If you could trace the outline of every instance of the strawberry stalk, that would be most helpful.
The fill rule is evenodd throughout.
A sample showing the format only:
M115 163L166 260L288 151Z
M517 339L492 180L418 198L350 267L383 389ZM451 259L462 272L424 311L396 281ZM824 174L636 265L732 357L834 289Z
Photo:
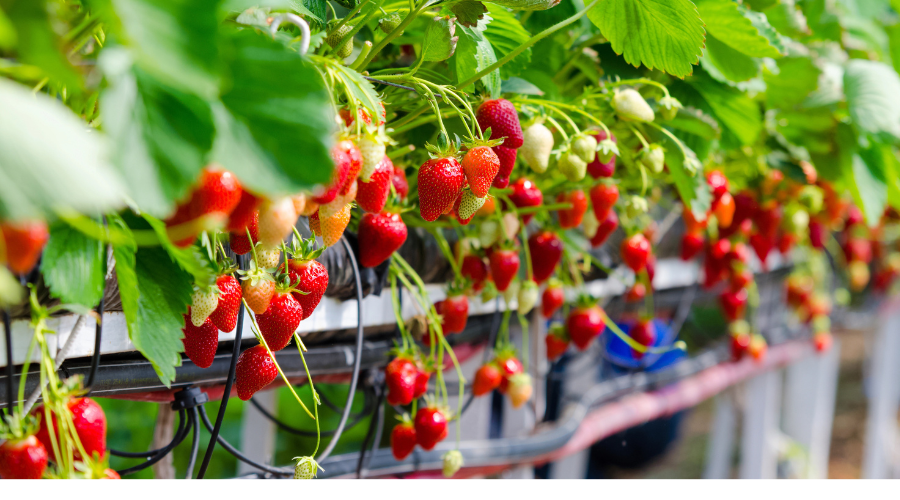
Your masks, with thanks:
M655 311L653 295L654 295L651 281L646 268L641 270L641 271L636 278L644 285L646 290L645 301L645 315L649 318L655 317Z
M273 362L279 374L298 402L310 418L316 419L301 399L294 389L278 363L273 353L267 344L264 338L259 331L259 328L254 315L248 312L253 327L252 331L261 345L263 345ZM245 310L249 311L251 310L245 299L241 298L244 304Z
M320 425L318 415L318 407L321 403L318 393L315 389L314 384L305 359L304 352L306 348L298 333L294 331L294 337L297 348L304 366L305 371L309 382L312 395L315 403L314 407L317 436L316 446L311 456L315 457L318 451L320 445L321 437Z
M461 278L461 274L460 265L454 257L450 248L449 244L441 231L436 229L428 231L434 236L441 251L449 263L457 280Z
M529 281L533 281L533 276L532 263L530 251L525 224L522 224L520 228L520 236L523 243L522 245L525 257L526 271L526 276Z

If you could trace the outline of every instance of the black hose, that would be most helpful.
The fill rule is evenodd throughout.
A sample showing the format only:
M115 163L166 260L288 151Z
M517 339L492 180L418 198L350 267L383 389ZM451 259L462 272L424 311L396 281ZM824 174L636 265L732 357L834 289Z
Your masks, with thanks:
M144 458L153 456L168 448L169 444L161 448L144 452L129 452L121 451L110 448L108 450L111 455L126 458ZM179 413L179 424L171 442L170 443L178 441L185 429L186 419L183 411Z
M3 309L3 321L5 337L6 359L6 365L5 369L6 379L7 403L7 413L12 414L15 401L13 380L14 372L12 341L11 320L9 310Z
M370 442L376 429L379 425L377 422L381 420L381 418L372 418L368 429L360 449L359 460L358 459L356 474L358 479L361 479L367 450ZM385 390L382 388L377 390L376 407L379 412L379 416L383 416L383 401ZM373 445L377 448L379 442L376 440Z
M102 319L105 308L105 296L102 296L96 310L98 317L95 328L94 351L92 355L90 370L86 381L85 386L88 390L87 394L89 394L95 379L95 376L99 365L102 335ZM105 295L105 286L103 292Z
M193 479L193 472L198 454L200 441L200 428L197 407L191 407L190 412L191 426L193 434L192 444L190 458L187 468L186 475L186 479Z
M241 340L245 313L243 301L241 301L239 308L238 317L231 361L229 371L214 427L211 431L211 435L197 478L202 479L205 475L222 425L235 376L237 360L241 350ZM243 268L243 256L238 257L239 267ZM205 414L205 410L201 413Z
M120 476L129 475L149 467L163 459L171 451L183 441L187 434L187 429L185 426L185 410L179 411L179 428L175 438L165 447L156 451L156 454L148 458L145 462L130 468L117 471Z
M350 261L354 275L357 299L358 324L357 328L356 349L353 372L347 398L341 419L333 437L330 441L326 448L320 455L317 460L325 460L331 453L339 440L349 416L352 403L358 382L361 363L363 343L363 325L364 317L363 294L359 267L354 254L346 237L342 236L341 241Z
M278 427L286 432L303 437L315 437L319 434L315 432L297 428L285 423L279 419L257 402L255 399L251 398L249 401L262 415L274 423ZM368 392L365 392L366 400L363 410L359 413L354 414L354 418L350 423L345 426L350 429L356 425L371 412L373 407L369 403L369 397ZM337 429L332 430L325 430L321 431L321 435L326 436L330 436L335 434ZM335 409L335 412L340 412L340 409Z
M293 474L293 469L279 468L256 462L247 457L229 443L220 435L216 435L217 442L221 447L241 461L261 470L273 474L281 476L288 476ZM212 433L213 426L209 419L204 407L198 407L201 420L207 429Z

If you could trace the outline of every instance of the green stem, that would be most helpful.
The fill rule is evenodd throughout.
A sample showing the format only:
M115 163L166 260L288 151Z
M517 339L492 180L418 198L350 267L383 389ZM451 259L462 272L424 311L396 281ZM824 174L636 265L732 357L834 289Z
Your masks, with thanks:
M408 27L421 12L426 9L429 4L427 0L423 3L421 7L415 8L414 0L410 0L410 10L407 15L395 29L380 41L375 46L368 56L359 67L360 72L367 66L384 47L398 36Z
M317 453L320 445L321 439L320 423L318 417L318 407L321 403L315 387L305 359L304 353L305 347L298 333L295 330L294 334L295 342L302 361L314 400L314 407L317 435L317 439L315 449L311 456L314 457Z

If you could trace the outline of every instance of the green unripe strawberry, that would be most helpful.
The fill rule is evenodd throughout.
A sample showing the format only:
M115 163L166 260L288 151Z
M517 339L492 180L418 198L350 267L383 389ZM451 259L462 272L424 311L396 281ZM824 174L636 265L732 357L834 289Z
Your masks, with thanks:
M644 150L641 154L640 160L643 165L651 171L655 173L661 173L663 170L665 162L665 153L663 148L656 144L652 144L649 148Z
M378 26L381 31L387 34L392 32L397 29L401 22L402 18L399 12L392 12L386 17L381 19Z
M294 460L297 460L294 473L294 479L312 479L316 477L319 467L316 461L312 457L306 456L308 457L295 457Z
M333 48L335 49L335 53L339 58L343 59L351 55L353 48L353 38L351 37L346 40L343 44L338 47L337 46L344 37L352 31L353 26L346 24L337 29L330 32L326 38L326 42Z
M585 176L587 167L587 163L578 155L571 151L566 151L560 158L558 165L559 170L571 181L576 182L582 180Z
M526 280L519 290L518 297L518 312L524 315L529 313L534 307L537 301L539 292L537 284L532 280Z
M443 474L446 478L450 478L463 466L463 456L459 450L452 450L445 453L442 458L442 470Z
M578 135L573 139L571 149L579 157L586 162L590 162L593 161L596 155L597 143L596 139L590 136L584 135Z
M676 99L670 96L662 98L659 102L660 108L660 112L664 120L671 120L675 118L678 112L678 110L683 108L682 104Z
M619 118L626 121L649 122L654 120L655 114L649 105L644 99L638 91L629 88L622 90L617 90L611 101L612 106Z
M464 189L460 202L458 215L461 220L469 220L485 203L488 197L479 198L469 189Z

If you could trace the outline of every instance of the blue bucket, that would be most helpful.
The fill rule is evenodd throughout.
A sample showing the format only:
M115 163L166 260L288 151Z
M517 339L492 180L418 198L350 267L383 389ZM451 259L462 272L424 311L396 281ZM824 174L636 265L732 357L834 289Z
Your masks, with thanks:
M635 359L632 354L632 349L611 330L606 328L600 338L604 351L604 356L616 371L630 371L641 369L648 371L655 371L671 365L686 357L686 353L679 349L661 353L647 353L640 359ZM677 339L678 333L673 331L666 322L655 318L652 323L657 335L653 348L671 347ZM635 322L616 322L618 327L627 334Z

